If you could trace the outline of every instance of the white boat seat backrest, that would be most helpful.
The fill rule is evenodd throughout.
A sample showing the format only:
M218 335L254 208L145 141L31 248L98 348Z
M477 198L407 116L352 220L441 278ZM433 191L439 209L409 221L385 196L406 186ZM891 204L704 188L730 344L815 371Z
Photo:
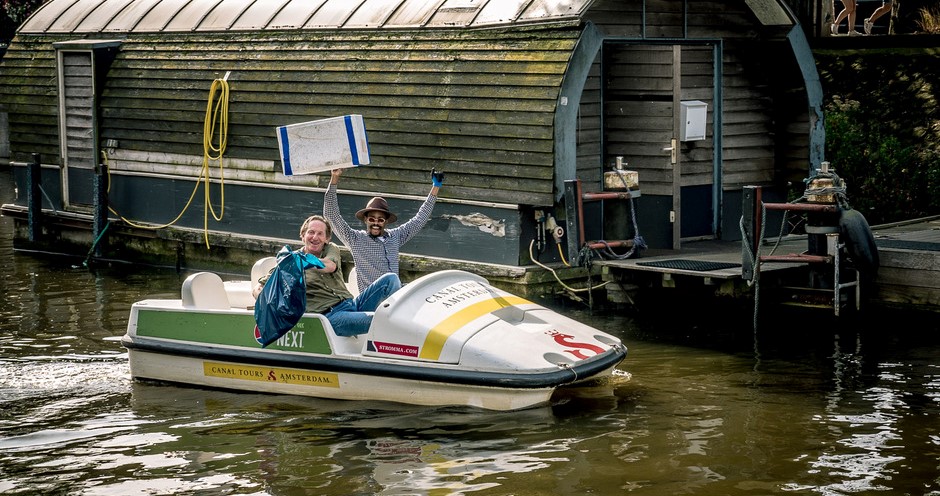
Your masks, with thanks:
M184 280L181 292L183 307L206 309L231 309L224 283L219 275L211 272L199 272L191 275Z
M250 274L250 278L252 286L257 283L260 278L268 274L272 268L274 268L277 264L277 258L272 256L262 258L256 261L251 270Z
M356 267L354 266L348 276L345 282L347 289L352 295L353 297L358 296L359 292L358 286L357 277Z

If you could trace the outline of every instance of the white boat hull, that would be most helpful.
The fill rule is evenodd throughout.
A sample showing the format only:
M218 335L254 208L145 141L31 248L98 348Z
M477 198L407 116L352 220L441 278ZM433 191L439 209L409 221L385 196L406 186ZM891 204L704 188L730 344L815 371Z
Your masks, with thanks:
M182 300L145 300L134 304L123 344L128 350L132 377L205 387L350 400L378 400L430 406L462 405L493 410L514 410L547 403L558 386L607 377L625 356L626 350L617 338L492 287L482 278L458 271L445 271L416 280L392 296L376 311L369 334L352 337L337 337L323 315L306 313L299 323L279 340L263 349L257 340L253 309L215 304L216 308L200 308L192 302L200 300L184 294Z
M289 368L254 367L232 362L217 362L183 357L169 356L141 351L130 351L131 375L137 378L151 378L162 381L213 388L347 400L372 400L431 406L463 405L491 410L517 410L547 403L557 387L547 387L534 389L512 388L501 388L420 381L347 373L328 373ZM296 379L289 381L262 381L257 378L241 379L222 374L213 374L205 369L219 367L245 373L252 377L270 373L293 375Z

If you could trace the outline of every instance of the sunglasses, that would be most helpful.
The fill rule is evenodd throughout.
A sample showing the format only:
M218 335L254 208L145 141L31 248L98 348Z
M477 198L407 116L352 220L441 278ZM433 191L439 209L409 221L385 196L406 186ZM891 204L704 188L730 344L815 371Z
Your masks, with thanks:
M367 217L366 220L371 223L382 224L386 223L387 219L383 217Z

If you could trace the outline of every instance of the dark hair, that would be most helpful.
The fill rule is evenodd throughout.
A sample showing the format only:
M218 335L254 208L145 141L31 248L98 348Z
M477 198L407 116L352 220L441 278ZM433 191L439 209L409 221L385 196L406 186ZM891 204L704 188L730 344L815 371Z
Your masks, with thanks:
M326 238L329 240L331 237L331 226L329 222L321 215L312 215L305 220L300 229L300 237L303 238L304 234L307 229L309 224L314 221L320 221L324 223L326 228Z

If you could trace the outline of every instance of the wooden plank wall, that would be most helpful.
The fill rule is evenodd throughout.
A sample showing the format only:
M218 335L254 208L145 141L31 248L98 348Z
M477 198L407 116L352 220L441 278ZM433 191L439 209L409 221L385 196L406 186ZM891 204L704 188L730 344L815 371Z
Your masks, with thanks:
M669 145L673 132L672 77L672 47L668 45L640 45L610 46L605 54L608 71L605 93L605 127L608 156L604 158L608 165L618 156L624 156L625 167L639 172L643 194L672 195L672 168L669 162L669 153L662 150Z
M662 39L690 40L682 49L682 100L700 100L708 103L707 140L682 144L682 186L710 184L714 110L711 47L701 42L722 42L723 112L722 187L726 190L739 190L746 185L768 185L786 175L783 170L804 167L808 157L808 122L805 89L789 48L778 32L776 41L761 34L756 20L743 1L725 2L712 1L674 2L663 0L629 3L601 0L592 7L587 17L611 38L631 43L630 49L621 49L606 60L617 91L606 94L605 120L608 136L608 156L603 159L608 167L614 155L623 155L632 170L639 170L643 195L671 195L671 173L661 160L662 141L671 135L671 46L654 44Z
M10 159L26 162L31 161L31 153L40 153L43 163L59 165L58 109L56 63L52 42L66 38L17 36L10 44L4 56L0 61L0 110L8 113L9 125Z
M296 35L277 33L214 36L164 35L129 40L109 74L109 84L103 100L104 132L137 149L148 149L155 140L163 151L190 155L202 134L202 120L209 81L232 69L228 154L233 157L277 161L275 126L349 114L364 115L374 167L359 168L344 175L344 189L425 195L432 166L448 172L443 196L516 204L551 204L553 183L553 124L555 100L578 30L511 32L313 32Z
M358 112L366 117L374 166L361 168L344 175L343 189L424 196L432 166L448 172L444 198L552 206L554 164L552 128L558 89L580 29L576 26L464 31L327 31L256 33L170 33L127 37L108 75L102 98L100 139L118 139L123 157L111 164L115 170L195 177L201 172L206 105L212 82L231 70L227 177L274 183L279 166L274 126ZM800 76L794 68L767 71L789 63L785 47L770 51L743 0L682 2L663 0L636 2L600 0L585 17L612 37L654 41L662 38L723 41L724 109L723 188L734 189L802 175L808 155L805 95L797 82L780 90L780 76ZM28 162L30 152L42 153L44 163L58 163L56 74L52 43L77 36L18 36L0 63L0 106L9 113L11 159ZM622 154L632 169L651 168L640 175L644 194L667 194L668 171L660 164L662 127L656 121L672 108L635 110L608 102L604 119L615 142L604 157L600 148L599 65L588 81L580 103L577 162L579 176L587 183L599 182L601 167ZM715 106L710 100L709 50L687 46L683 50L684 98L709 102L709 138ZM707 184L710 178L698 164L711 145L709 140L690 146L683 158L683 185ZM667 67L626 57L623 78L649 75L647 92L655 99L657 73ZM297 178L294 184L318 186L316 179Z
M601 162L602 158L601 127L601 79L600 54L598 54L597 60L593 63L582 93L579 109L576 135L577 157L577 178L581 180L584 191L598 191L602 190Z
M139 158L113 161L112 170L199 176L207 106L211 84L229 72L229 118L226 155L232 177L272 183L280 166L274 127L347 114L361 114L365 117L374 167L361 167L344 175L343 188L388 194L425 195L432 166L448 172L443 197L512 204L553 205L553 112L568 59L581 31L575 26L541 29L456 31L330 31L247 33L171 33L129 36L123 43L108 74L101 100L100 139L116 138L124 155L133 150ZM41 152L45 163L57 163L55 64L51 43L67 37L41 36L14 41L0 67L0 102L10 114L12 160L27 160L31 152Z

